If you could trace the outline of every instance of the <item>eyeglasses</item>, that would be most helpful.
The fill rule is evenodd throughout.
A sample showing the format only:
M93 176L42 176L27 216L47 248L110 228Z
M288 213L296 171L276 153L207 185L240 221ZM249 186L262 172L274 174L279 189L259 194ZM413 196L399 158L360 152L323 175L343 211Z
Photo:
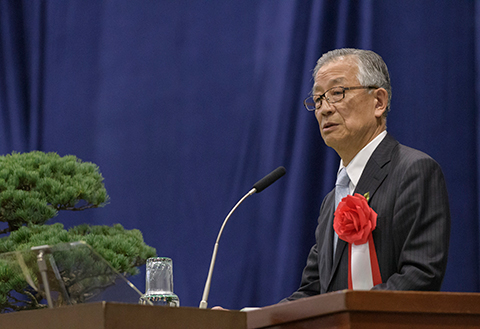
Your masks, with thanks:
M309 111L314 111L321 108L322 104L322 100L324 99L330 104L338 102L345 98L345 90L364 89L376 89L379 87L373 86L364 86L346 87L339 86L328 89L324 94L318 95L312 95L308 97L304 100L304 104L305 108Z

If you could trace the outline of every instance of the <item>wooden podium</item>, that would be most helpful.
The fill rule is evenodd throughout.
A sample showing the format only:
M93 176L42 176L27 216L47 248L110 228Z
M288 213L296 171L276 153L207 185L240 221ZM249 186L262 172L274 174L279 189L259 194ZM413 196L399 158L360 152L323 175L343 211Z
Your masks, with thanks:
M480 294L472 293L415 292L399 291L353 291L346 290L303 299L292 302L265 307L261 309L248 312L247 317L248 328L372 328L404 329L417 328L480 328Z
M346 290L303 299L287 303L269 306L249 312L207 310L185 307L175 308L104 302L63 307L61 308L18 312L0 315L0 327L20 329L29 328L62 329L98 329L193 328L223 329L250 328L429 328L480 328L480 294L474 293L365 291L350 291Z
M225 328L246 329L246 313L237 311L231 312L182 307L174 308L162 306L151 306L135 304L126 304L110 302L98 302L87 304L81 304L52 309L47 309L17 312L0 315L0 329L29 329L33 328L46 329L148 329L153 328L158 329L167 328L172 329L179 328L183 329L198 328L227 329Z

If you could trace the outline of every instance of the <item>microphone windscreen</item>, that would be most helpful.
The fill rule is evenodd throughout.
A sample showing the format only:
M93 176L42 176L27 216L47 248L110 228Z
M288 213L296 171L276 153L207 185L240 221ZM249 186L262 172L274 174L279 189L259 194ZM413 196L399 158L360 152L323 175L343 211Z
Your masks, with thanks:
M264 177L253 185L253 189L254 187L256 189L256 193L258 193L262 191L273 183L281 177L286 173L286 169L282 166L280 166Z

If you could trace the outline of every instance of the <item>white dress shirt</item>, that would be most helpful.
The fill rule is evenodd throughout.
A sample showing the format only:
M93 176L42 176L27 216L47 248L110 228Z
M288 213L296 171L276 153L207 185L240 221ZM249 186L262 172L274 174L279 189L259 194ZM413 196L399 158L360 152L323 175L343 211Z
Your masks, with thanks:
M387 132L388 131L384 130L360 151L347 166L346 170L350 180L349 188L352 195L356 187L360 178L367 163L374 151L381 142L386 136ZM339 170L338 168L337 176L341 169L345 167L341 159Z

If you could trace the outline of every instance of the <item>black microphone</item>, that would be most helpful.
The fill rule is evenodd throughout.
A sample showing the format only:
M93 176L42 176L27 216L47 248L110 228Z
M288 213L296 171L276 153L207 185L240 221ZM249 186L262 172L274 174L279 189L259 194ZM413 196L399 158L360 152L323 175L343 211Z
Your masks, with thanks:
M203 309L207 308L208 303L207 302L215 262L218 249L219 241L222 233L227 222L233 213L237 208L246 198L255 193L259 193L269 186L281 177L287 172L284 167L280 166L253 185L253 188L239 200L229 213L225 219L222 225L216 240L208 274L201 302L198 308Z
M286 173L286 169L282 166L280 166L257 182L252 187L256 189L256 193L259 193L272 184Z

